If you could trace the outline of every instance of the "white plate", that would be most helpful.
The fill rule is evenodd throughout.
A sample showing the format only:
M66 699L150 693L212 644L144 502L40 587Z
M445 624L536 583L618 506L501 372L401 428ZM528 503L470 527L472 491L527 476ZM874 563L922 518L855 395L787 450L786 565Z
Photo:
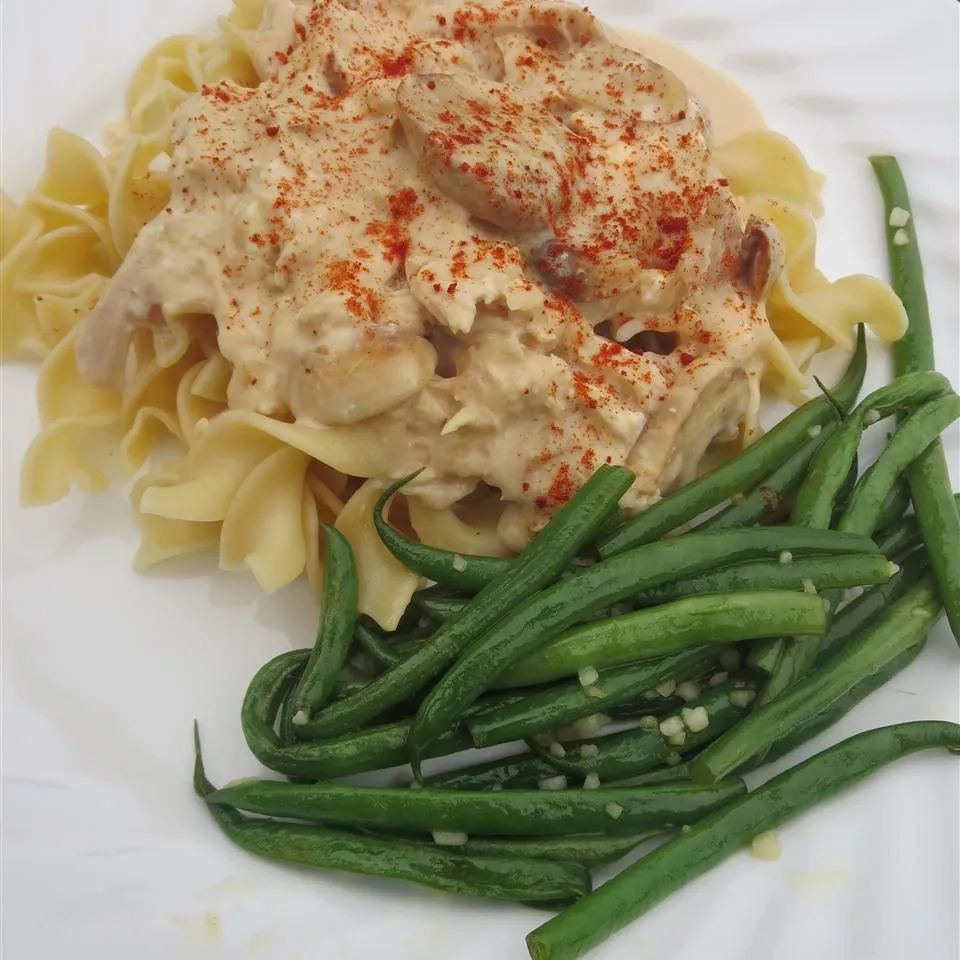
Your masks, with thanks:
M32 367L3 369L3 956L11 960L228 958L364 960L368 958L488 960L524 957L523 937L544 915L526 908L460 901L399 885L281 868L246 856L221 837L189 790L191 719L199 717L214 780L255 772L237 723L241 693L254 670L274 653L312 636L310 597L298 585L265 599L245 576L219 573L201 561L142 579L129 572L135 532L121 491L28 512L17 507L17 466L36 425ZM774 126L796 139L816 167L829 173L820 257L830 272L885 272L880 207L865 155L873 149L899 154L911 186L926 264L942 371L957 378L958 7L940 0L725 0L599 0L593 7L604 19L674 39L730 73L752 92ZM783 857L773 864L738 855L664 904L595 953L599 960L669 957L678 960L919 958L949 960L958 956L958 763L925 754L903 762L781 830ZM45 130L56 122L90 136L120 109L122 85L144 49L167 33L200 29L223 10L220 0L145 2L6 0L3 27L3 185L18 196L40 169ZM958 717L958 651L942 623L919 661L792 760L863 728L910 718ZM873 383L886 376L883 357L874 356ZM956 467L956 431L947 444Z

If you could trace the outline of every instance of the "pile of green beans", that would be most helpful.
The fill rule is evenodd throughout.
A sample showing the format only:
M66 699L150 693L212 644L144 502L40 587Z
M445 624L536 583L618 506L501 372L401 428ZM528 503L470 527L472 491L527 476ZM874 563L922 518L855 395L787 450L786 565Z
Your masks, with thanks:
M949 473L942 444L938 439L921 453L907 469L906 477L917 518L937 581L939 590L955 639L960 642L960 516L952 495ZM893 346L895 372L900 375L935 369L935 360L931 322L914 219L911 214L904 228L908 243L894 243L895 230L887 228L887 245L893 287L903 302L909 322L905 336ZM870 160L882 193L887 221L895 208L912 213L907 187L897 160L890 156L872 156Z
M931 720L870 731L831 748L748 793L738 776L785 755L830 727L919 656L944 606L956 632L960 607L960 502L945 482L938 436L960 413L960 399L933 365L919 261L914 247L891 246L892 265L911 320L911 331L897 350L898 379L857 402L866 364L864 329L841 382L797 410L742 454L627 520L618 504L635 479L624 467L602 466L517 558L457 554L411 539L387 521L389 503L416 475L389 486L377 502L372 521L384 545L407 568L435 583L418 592L393 633L358 612L358 574L349 543L326 526L327 558L319 623L314 648L280 654L257 671L244 696L240 722L250 751L264 766L288 779L239 780L217 789L206 778L196 733L194 788L225 835L247 851L273 860L415 882L446 892L567 909L528 935L533 960L574 960L664 897L770 828L910 751L939 746L960 753L960 727ZM675 836L592 893L591 869L620 859L654 836ZM899 424L875 463L861 471L859 449L865 428L888 416ZM887 159L873 159L888 203L908 209L903 185ZM403 767L392 787L358 785L343 778ZM477 751L520 741L510 755L491 757ZM423 770L427 760L452 757L443 770Z
M575 960L676 890L742 848L755 837L775 827L813 805L849 787L889 763L918 750L943 749L960 753L960 726L952 723L929 721L888 726L850 738L783 773L682 833L528 935L527 944L532 960Z

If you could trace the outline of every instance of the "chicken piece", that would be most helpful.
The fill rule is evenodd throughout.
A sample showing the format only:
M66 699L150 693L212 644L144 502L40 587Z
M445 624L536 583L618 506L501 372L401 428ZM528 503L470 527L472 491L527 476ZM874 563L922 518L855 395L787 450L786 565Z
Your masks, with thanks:
M476 217L506 229L524 231L544 228L568 209L580 138L565 128L544 106L522 98L512 87L468 75L407 75L398 88L398 112L410 148L434 183Z
M630 495L631 499L641 497L640 503L630 503L629 507L644 506L643 500L663 494L694 479L705 452L712 442L719 437L728 439L736 432L750 401L749 381L745 372L731 364L705 363L694 372L691 367L692 389L676 390L667 404L659 408L651 417L647 426L625 463L638 476Z
M290 409L297 418L313 418L326 425L338 425L356 423L395 408L420 392L433 375L437 362L436 349L422 337L392 338L382 336L372 339L368 344L335 354L310 353L302 355L290 370L288 387Z

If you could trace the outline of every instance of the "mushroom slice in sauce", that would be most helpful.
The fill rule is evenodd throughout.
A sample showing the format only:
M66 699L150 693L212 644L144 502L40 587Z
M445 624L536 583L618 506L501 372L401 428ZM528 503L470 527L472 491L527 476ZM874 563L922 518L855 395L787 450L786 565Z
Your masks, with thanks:
M577 137L564 127L545 107L523 98L510 86L463 75L408 75L399 86L397 98L399 117L411 148L434 183L476 217L506 229L529 230L545 227L568 206L575 165Z
M572 57L562 75L560 88L569 101L614 113L630 113L642 122L669 123L685 118L690 99L686 87L678 77L666 68L637 52L611 44L587 46Z
M775 227L770 223L752 214L748 219L740 246L737 264L737 279L755 299L761 300L766 298L783 269L785 255L782 241Z

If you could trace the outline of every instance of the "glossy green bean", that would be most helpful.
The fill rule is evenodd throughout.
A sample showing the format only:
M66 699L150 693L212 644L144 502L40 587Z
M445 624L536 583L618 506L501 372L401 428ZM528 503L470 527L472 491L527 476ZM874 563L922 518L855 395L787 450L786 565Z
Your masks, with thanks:
M556 776L556 768L535 752L526 752L438 773L424 779L423 784L429 787L460 790L489 790L535 788L542 781Z
M779 636L785 633L824 634L827 624L823 603L818 596L798 591L755 591L691 597L606 620L589 622L569 631L535 652L514 663L496 678L498 687L516 687L548 682L575 675L584 667L605 668L641 660L654 659L707 643L724 645L745 640Z
M619 781L616 785L623 786L647 786L661 783L689 781L689 763L685 762L656 768L646 773Z
M895 207L910 213L911 209L907 188L897 160L891 156L871 156L869 160L874 170L885 204L885 230L892 283L905 308L909 322L903 337L893 346L897 374L935 369L935 361L932 332L922 266L915 226L912 216L902 228L891 226L888 220ZM896 245L892 240L899 229L903 230L909 243Z
M927 572L929 563L925 551L917 550L903 560L899 571L887 583L878 585L866 591L836 612L829 625L827 633L823 638L817 653L818 660L823 660L860 631L874 623L891 604L897 600Z
M810 430L830 424L836 416L831 402L825 397L818 397L791 414L737 457L661 500L621 526L599 542L598 549L603 558L657 539L727 499L746 490L759 483L786 460L794 454L798 445L809 439ZM834 399L846 410L853 406L863 380L866 358L864 333L862 327L858 329L857 346L847 371L833 392Z
M589 540L600 523L630 486L634 474L622 467L601 466L584 486L558 513L544 529L515 560L508 571L485 586L457 617L442 626L426 644L388 672L375 679L365 690L347 700L332 704L311 722L310 735L331 737L350 732L425 686L463 651L493 626L501 617L539 589L553 581Z
M377 666L382 669L387 669L398 664L404 657L388 642L386 634L373 619L363 615L358 619L355 629L355 637L358 644Z
M933 338L917 236L913 218L902 228L893 229L888 225L891 212L895 207L910 213L911 207L907 188L897 160L891 156L871 156L870 160L883 196L887 221L886 238L893 287L904 305L909 321L905 335L893 345L895 368L898 374L935 369ZM960 515L953 503L951 481L942 442L936 441L911 464L906 475L913 502L954 637L960 644L960 525ZM893 242L899 229L903 230L907 243Z
M514 561L508 557L491 557L458 553L430 546L409 538L388 523L385 516L386 506L399 490L418 474L414 474L395 483L385 490L374 507L374 524L381 539L387 548L405 566L427 578L445 586L470 592L476 592L507 571Z
M784 527L757 527L691 534L646 545L612 557L584 569L546 589L502 617L497 625L476 638L424 699L418 711L411 736L411 762L417 774L421 751L445 730L450 729L466 710L508 667L591 614L615 604L644 589L704 571L720 564L772 555L814 553L877 553L875 544L868 538L839 539L841 534ZM461 623L466 613L453 623Z
M670 754L685 755L697 750L717 737L745 714L749 706L731 698L731 694L745 688L730 682L706 688L701 695L662 721L675 720L683 725L683 718L702 708L708 718L708 727L694 732L684 727L682 739L674 734L671 742L658 725L648 729L641 726L605 736L562 743L563 753L532 743L533 749L562 774L582 780L590 774L596 774L602 784L622 781L648 772L665 764Z
M312 714L323 706L331 696L352 644L358 604L358 578L352 550L346 538L331 525L322 525L326 542L326 559L321 613L315 646L291 695L288 710L291 721L296 726L306 723Z
M744 527L772 521L780 516L791 495L798 489L807 473L810 462L823 444L836 428L836 424L829 423L822 427L818 426L809 429L810 437L798 446L797 450L750 492L696 527L697 531Z
M472 839L458 849L467 854L487 856L511 856L523 858L555 860L592 866L598 866L614 862L625 856L641 844L664 833L663 829L658 828L624 835L577 835L566 837L557 837L512 839L484 838Z
M881 552L887 556L893 558L913 550L922 544L922 537L915 516L908 515L876 533L873 538ZM957 508L960 509L960 494L956 501Z
M713 782L744 766L753 757L789 735L795 729L826 711L858 685L865 677L882 670L906 650L921 642L940 615L940 602L934 582L925 576L893 605L879 621L850 640L821 665L796 682L780 696L758 707L740 723L708 747L691 762L691 774L697 782Z
M747 655L747 664L754 669L769 675L773 674L782 655L786 640L782 637L762 640L750 648Z
M906 375L875 391L861 401L820 449L803 484L798 491L791 519L792 524L825 529L831 525L832 514L841 488L844 484L854 463L864 429L868 424L921 406L928 401L951 393L948 379L936 373L927 372Z
M443 623L459 614L470 601L470 597L434 594L429 591L423 591L413 596L413 603L427 615L439 622Z
M880 455L858 482L836 528L842 531L870 534L874 531L881 506L899 478L909 467L940 435L948 426L960 417L960 396L951 394L927 402L904 419ZM953 546L960 547L960 541Z
M454 791L430 788L415 789L363 787L334 784L295 784L282 781L250 780L221 788L208 796L208 801L263 815L379 829L422 832L447 831L488 836L552 836L579 833L613 834L692 823L746 791L742 781L734 780L707 787L689 785L581 790Z
M950 393L949 382L937 373L917 373L904 376L872 393L862 401L821 449L798 494L791 521L799 525L826 528L832 524L840 490L856 463L857 451L864 428L871 422L911 409L918 409L911 419L931 403L938 404ZM836 523L839 529L871 535L878 523L904 464L897 470L898 456L902 459L901 444L890 444L880 459L853 488ZM759 706L779 696L807 673L819 655L821 638L809 635L796 635L783 641L770 669L769 679L759 697ZM923 429L930 426L928 417L908 434L911 438L922 437ZM836 591L828 590L823 594L825 603L833 606L840 598Z
M952 752L960 752L960 725L927 720L882 728L852 737L777 776L753 792L723 808L649 854L567 910L528 934L527 945L532 960L575 960L672 893L740 849L753 838L776 827L810 807L834 795L895 760L922 749L944 748Z
M926 638L922 638L916 645L907 648L878 671L866 677L845 695L836 701L824 712L809 719L791 732L788 736L774 744L761 760L756 758L749 764L751 768L776 761L831 727L844 717L859 703L899 674L919 656L926 644Z
M814 581L819 588L848 587L883 582L887 565L875 554L830 556L826 555L799 556L788 564L765 560L734 564L644 590L631 599L632 606L640 608L709 593L724 593L737 591L803 589L806 581ZM446 620L460 612L469 598L437 595L420 599L422 594L413 599L427 613L438 620Z
M209 797L216 791L205 775L198 734L195 729L194 789L197 795L208 801L207 807L226 836L246 851L269 859L322 869L405 880L455 894L524 901L543 901L574 900L590 891L590 877L583 864L523 855L505 850L494 856L438 848L430 845L387 840L319 827L244 818L233 808L209 802Z
M365 729L339 739L317 742L283 743L274 728L278 712L305 660L304 651L293 651L274 658L258 671L248 688L241 711L241 724L247 744L254 756L266 767L282 774L303 778L330 779L367 771L387 768L407 762L410 722L406 721ZM436 756L457 752L470 746L471 742L464 734L455 731L436 742Z
M580 720L628 700L669 681L679 682L696 675L709 666L716 656L716 649L706 646L668 657L600 672L594 688L589 692L577 681L567 682L533 694L520 703L490 710L482 710L467 718L465 723L477 747L486 747L534 736Z
M747 591L803 589L811 582L819 589L857 586L884 582L889 576L887 560L876 554L835 556L798 556L787 564L768 560L730 565L692 577L646 590L633 599L634 606L644 607L707 594Z
M911 502L909 488L905 481L901 478L894 485L878 509L875 526L875 530L883 530L900 521L909 507Z

